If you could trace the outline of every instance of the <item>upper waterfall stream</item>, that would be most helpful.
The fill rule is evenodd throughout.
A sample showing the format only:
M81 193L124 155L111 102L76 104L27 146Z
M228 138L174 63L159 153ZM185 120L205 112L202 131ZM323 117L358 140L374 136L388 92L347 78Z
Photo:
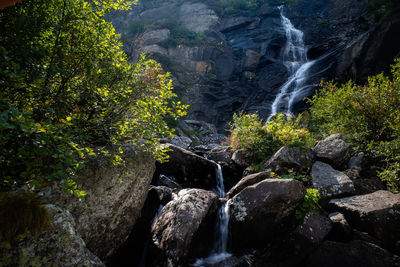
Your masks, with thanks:
M273 115L281 112L289 115L292 113L293 105L307 95L310 85L306 84L308 78L309 70L317 60L309 61L307 57L307 50L304 43L303 36L303 32L295 28L291 22L283 13L283 6L279 6L280 13L283 29L284 27L286 38L286 43L282 55L283 64L284 64L289 74L289 78L282 86L271 107L271 114L268 119L269 122Z

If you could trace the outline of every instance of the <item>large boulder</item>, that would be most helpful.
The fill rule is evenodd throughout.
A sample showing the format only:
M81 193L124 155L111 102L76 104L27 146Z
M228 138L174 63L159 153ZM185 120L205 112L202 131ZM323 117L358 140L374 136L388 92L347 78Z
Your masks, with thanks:
M219 19L215 12L211 9L208 8L206 4L200 3L185 3L180 7L179 14L179 21L181 25L190 30L199 33L203 33L208 30L213 26L217 24Z
M262 166L261 170L270 170L274 171L278 173L282 173L286 172L291 169L292 169L298 172L302 172L307 171L311 168L312 162L312 155L310 151L304 151L298 147L289 147L285 146L280 149Z
M296 208L303 200L305 193L305 189L301 182L291 179L267 179L245 188L228 201L228 205L230 210L230 226L233 245L235 249L254 247L260 247L265 246L266 242L278 232L283 230L283 227L286 221L292 214Z
M157 179L161 173L167 176L172 176L177 179L178 183L185 187L193 187L197 188L210 189L214 187L216 179L216 172L217 164L214 162L206 159L180 147L170 144L165 144L166 148L171 149L168 153L170 159L166 162L162 163L157 162L155 176Z
M87 163L85 168L80 172L77 182L88 193L86 197L85 201L79 201L77 197L67 194L64 189L54 188L46 188L40 192L50 203L54 203L59 206L71 212L76 221L76 230L82 237L89 249L103 260L105 260L114 253L116 249L122 245L128 236L139 216L148 192L155 168L155 161L151 154L137 151L127 146L123 155L126 161L124 165L111 165L109 158L103 157L94 158Z
M1 246L0 251L0 266L105 266L100 259L87 249L85 243L76 230L76 225L74 219L70 213L52 204L49 204L45 206L52 218L52 228L35 238L29 234L17 237L7 246Z
M386 245L390 246L394 245L397 240L400 240L400 194L394 194L388 191L381 190L370 194L355 196L339 199L333 199L328 203L333 210L338 211L344 214L347 220L352 227L368 233L384 242Z
M353 193L354 191L354 187L353 183L347 175L342 172L338 171L334 169L328 164L322 162L316 161L313 165L311 172L312 181L314 188L318 189L321 195L330 197Z
M225 194L227 198L231 198L248 186L250 186L257 183L269 178L271 178L271 174L268 172L260 172L252 174L251 174L243 178Z
M325 162L331 165L340 170L342 170L346 168L352 152L350 145L341 139L341 134L334 134L321 141L317 143L317 144L313 149L314 154L318 160Z
M288 238L284 238L282 244L270 254L272 254L273 262L279 263L279 266L296 266L301 262L316 248L322 243L332 228L332 222L325 216L315 213L310 213L305 216L300 224L289 234Z
M335 267L339 266L344 267L353 267L357 266L368 267L391 267L400 266L400 257L397 256L373 244L363 241L357 240L349 243L343 243L331 241L325 241L314 253L310 255L304 266L313 267L318 267L322 266L327 267Z
M187 262L187 257L196 251L196 255L201 256L207 254L207 247L213 236L208 231L212 232L213 226L213 218L216 213L217 208L218 196L211 192L200 189L185 189L180 191L177 198L169 203L164 207L160 216L155 223L152 233L154 245L154 250L152 254L161 266L178 266L183 265Z

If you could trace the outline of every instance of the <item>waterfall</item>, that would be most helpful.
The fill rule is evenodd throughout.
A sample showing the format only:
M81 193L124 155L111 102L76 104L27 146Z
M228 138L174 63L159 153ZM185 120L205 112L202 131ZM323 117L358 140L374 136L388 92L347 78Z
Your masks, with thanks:
M205 258L199 259L192 266L202 266L219 262L231 256L231 254L227 252L228 235L229 215L229 207L227 201L218 209L218 214L215 232L214 244L209 256ZM217 164L216 174L217 184L217 189L219 197L222 198L225 196L225 191L222 171L221 166Z
M295 28L291 22L283 13L283 6L280 6L279 8L283 29L284 27L286 38L286 43L282 53L282 57L283 63L287 69L289 76L288 80L283 84L271 107L271 115L267 120L269 121L273 115L282 112L288 115L292 113L293 105L303 98L308 95L308 90L311 86L306 84L309 70L317 60L308 61L307 56L307 50L304 44L303 37L303 32Z

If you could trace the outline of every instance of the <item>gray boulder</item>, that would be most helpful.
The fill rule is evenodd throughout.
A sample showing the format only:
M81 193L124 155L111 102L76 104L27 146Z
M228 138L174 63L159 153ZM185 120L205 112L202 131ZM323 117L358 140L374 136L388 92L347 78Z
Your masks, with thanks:
M296 208L303 200L305 193L305 189L301 182L291 179L267 179L250 186L246 187L228 201L231 216L230 219L230 227L232 236L232 240L234 248L262 247L272 237L282 230L287 220L293 213Z
M0 266L105 266L100 259L87 249L85 243L76 230L76 225L74 219L70 213L54 205L49 204L45 206L52 217L52 228L40 235L36 238L28 234L17 238L11 242L10 246L2 246L0 249Z
M205 253L204 248L209 244L203 240L208 236L212 236L202 233L202 232L210 222L210 219L215 213L217 209L218 196L211 192L200 189L185 189L180 191L177 198L169 203L164 207L160 216L155 223L152 232L153 241L156 251L153 253L159 257L158 261L162 263L162 266L179 266L185 263L187 256L191 254L193 249L198 251L201 247L204 250L197 253Z
M187 188L197 188L210 189L214 187L216 179L216 170L217 166L215 162L206 159L180 147L170 144L165 144L166 148L171 149L168 153L169 157L168 161L163 163L156 162L156 170L155 177L159 177L160 173L168 176L172 176L176 178L178 183Z
M271 176L269 172L260 172L252 174L251 174L243 178L225 194L227 198L231 198L248 186L250 186L257 183L269 178L271 178Z
M384 242L388 246L394 245L396 241L400 239L400 228L398 227L400 224L400 194L394 194L388 191L381 190L370 194L355 196L339 199L333 199L328 203L333 210L343 213L351 226L359 230L364 231Z
M83 239L90 250L103 260L105 260L115 252L115 250L123 244L139 217L148 192L155 168L155 161L151 154L137 151L133 148L126 145L123 156L126 161L124 165L111 165L109 158L101 157L91 159L80 173L77 182L88 194L85 201L81 201L76 197L66 193L64 189L57 187L43 189L41 193L49 203L53 203L71 212L76 222L76 229Z
M247 156L245 151L241 150L238 150L234 152L231 158L234 163L241 167L246 167L250 165L251 163L250 158Z
M348 176L341 172L334 169L329 165L325 163L317 161L313 165L311 172L312 181L314 188L318 189L321 195L330 197L335 196L352 193L354 192L354 187L353 183Z
M179 21L182 26L192 31L199 33L203 33L208 30L213 26L217 24L219 19L215 12L211 9L208 8L206 4L200 3L185 3L181 5L179 12Z
M397 256L373 244L363 241L358 240L348 243L343 243L330 241L326 241L313 253L309 257L304 266L313 267L318 267L322 266L327 267L335 267L339 266L344 267L389 267L400 266L400 257Z
M232 149L228 146L216 146L208 153L207 158L216 162L224 162L228 164L232 163L231 162L231 158L233 154L233 153Z
M143 45L149 45L158 43L165 40L169 38L170 34L170 30L166 29L157 29L159 30L155 30L144 33L141 38L142 38Z
M317 144L313 149L314 154L318 160L325 162L333 166L338 169L342 170L346 168L352 152L350 145L341 139L341 134L334 134L321 141L317 143Z
M310 151L304 152L301 148L297 147L289 147L285 146L280 149L262 166L261 170L265 171L269 169L278 173L284 173L291 169L292 169L298 172L307 171L311 168L312 162L312 154Z
M352 229L345 218L343 214L338 212L335 212L328 215L328 216L331 221L333 226L330 234L329 237L330 240L339 241L349 241L352 237L353 232Z

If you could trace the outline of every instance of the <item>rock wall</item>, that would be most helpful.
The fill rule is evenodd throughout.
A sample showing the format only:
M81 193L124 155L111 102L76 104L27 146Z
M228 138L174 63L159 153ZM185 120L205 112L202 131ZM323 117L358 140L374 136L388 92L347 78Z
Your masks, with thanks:
M256 112L265 119L269 116L271 103L288 76L288 72L282 61L281 55L286 39L281 23L279 12L276 6L265 5L257 9L222 17L212 1L196 2L168 0L163 2L161 6L153 8L146 1L128 14L113 17L113 22L123 35L126 49L133 60L144 51L161 62L165 69L171 72L175 87L183 101L190 104L192 118L209 122L217 126L220 132L224 131L234 112L241 110ZM311 60L325 56L310 69L310 79L307 84L318 84L321 79L334 79L342 81L350 78L362 80L368 75L375 74L391 64L400 51L400 46L398 21L395 19L375 25L372 16L363 10L368 0L300 0L285 4L284 13L291 20L295 27L304 32L305 43L308 48L308 55ZM172 23L199 34L204 38L193 42L169 42L172 30L166 28ZM130 34L131 21L151 21L152 25L145 33ZM295 110L300 111L306 106L301 102L295 106Z

